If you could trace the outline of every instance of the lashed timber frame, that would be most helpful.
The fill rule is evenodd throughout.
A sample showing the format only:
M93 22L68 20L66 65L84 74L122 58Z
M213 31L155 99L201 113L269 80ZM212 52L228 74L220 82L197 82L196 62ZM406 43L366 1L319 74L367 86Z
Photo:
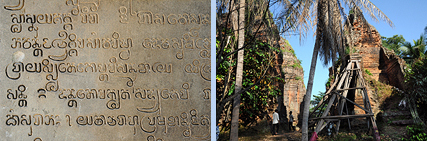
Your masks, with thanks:
M338 133L342 119L347 119L348 124L350 130L351 128L350 118L367 118L367 125L370 130L371 122L373 129L377 130L376 124L367 92L366 88L366 84L363 78L360 63L360 58L356 56L352 56L347 65L342 72L336 75L334 82L321 100L310 114L309 117L309 126L311 127L315 126L314 132L319 133L331 122L336 124L335 129L336 133ZM361 92L364 105L360 105L348 98L348 94L350 90L354 90L356 95L356 91L358 89L360 94ZM349 102L361 109L366 113L364 114L359 114L355 115L349 112L346 102ZM318 109L322 109L326 107L324 111Z

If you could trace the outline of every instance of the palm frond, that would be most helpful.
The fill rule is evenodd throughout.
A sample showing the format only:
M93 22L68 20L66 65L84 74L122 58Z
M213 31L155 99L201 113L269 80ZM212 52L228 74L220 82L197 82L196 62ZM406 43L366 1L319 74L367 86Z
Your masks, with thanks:
M354 5L355 6L363 8L363 10L369 14L371 18L377 22L378 22L380 18L380 20L384 20L387 23L392 27L394 27L394 25L392 21L375 5L370 1L368 0L346 0L348 1L352 1L349 3L353 3ZM378 19L377 17L378 15Z

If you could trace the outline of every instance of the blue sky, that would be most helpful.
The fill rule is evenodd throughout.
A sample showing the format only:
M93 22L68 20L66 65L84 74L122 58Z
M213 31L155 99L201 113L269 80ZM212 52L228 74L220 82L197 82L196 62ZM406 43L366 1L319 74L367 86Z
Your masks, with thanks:
M427 7L427 0L407 0L403 1L397 0L370 0L395 24L393 28L383 21L375 22L365 13L365 17L371 25L372 25L377 29L381 36L390 37L397 34L399 35L403 35L404 38L412 43L412 39L413 40L419 39L420 35L423 33L424 29L427 25L427 14L424 9ZM306 37L300 44L299 40L299 36L287 36L285 37L290 43L294 49L298 59L302 60L302 64L304 71L304 81L307 86L311 60L314 45L314 41L313 32L309 32ZM313 85L312 95L317 95L320 91L325 92L325 84L328 78L328 67L323 66L319 59L317 63L314 81L314 87Z

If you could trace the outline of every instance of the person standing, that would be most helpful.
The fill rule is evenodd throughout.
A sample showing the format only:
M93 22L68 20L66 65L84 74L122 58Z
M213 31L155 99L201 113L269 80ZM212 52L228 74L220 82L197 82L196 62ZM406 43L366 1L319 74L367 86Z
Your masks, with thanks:
M272 121L273 127L273 135L276 135L278 131L279 127L279 114L276 112L278 112L277 108L273 114L273 123Z
M289 123L288 121L289 126L289 130L291 131L295 130L293 127L294 118L292 114L292 111L290 111L289 116Z

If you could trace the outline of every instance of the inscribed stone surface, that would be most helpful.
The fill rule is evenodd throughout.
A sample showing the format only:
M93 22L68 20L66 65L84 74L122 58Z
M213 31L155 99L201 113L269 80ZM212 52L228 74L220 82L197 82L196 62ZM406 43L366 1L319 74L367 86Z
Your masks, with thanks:
M0 45L1 49L0 70L0 92L0 134L1 140L162 140L210 140L210 23L210 1L202 0L7 0L1 0L0 19Z

